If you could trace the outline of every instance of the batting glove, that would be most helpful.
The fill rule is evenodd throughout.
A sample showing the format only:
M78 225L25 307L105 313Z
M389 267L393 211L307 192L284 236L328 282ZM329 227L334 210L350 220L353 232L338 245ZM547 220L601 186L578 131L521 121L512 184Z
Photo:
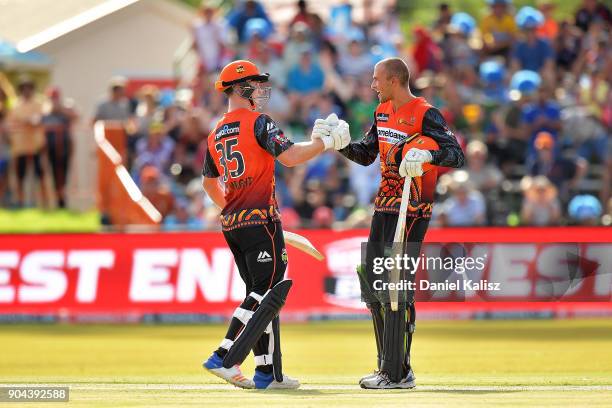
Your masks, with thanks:
M407 153L402 160L399 167L399 173L401 177L419 177L423 175L422 165L431 161L432 157L431 153L427 150L412 148Z
M319 138L319 139L330 135L332 127L327 123L327 121L323 119L316 119L315 123L314 124L311 136L311 140L313 140Z
M351 141L350 132L349 126L347 122L343 120L340 120L338 125L331 130L331 136L334 140L334 144L333 148L336 150L340 150L346 147Z
M338 125L339 125L340 121L338 117L335 113L331 113L325 120L326 123L332 128Z

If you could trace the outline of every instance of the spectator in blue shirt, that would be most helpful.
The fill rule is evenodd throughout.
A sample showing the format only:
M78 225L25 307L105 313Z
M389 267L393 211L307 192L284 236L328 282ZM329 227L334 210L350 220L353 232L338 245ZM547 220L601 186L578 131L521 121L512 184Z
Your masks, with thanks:
M528 159L532 159L535 153L534 146L534 141L537 134L544 131L552 135L555 142L558 138L558 134L561 128L561 111L560 107L545 87L541 87L538 91L535 101L527 104L523 107L522 114L522 119L529 142L528 147ZM560 150L557 147L556 151Z
M443 226L474 226L483 225L486 220L486 203L482 194L478 191L474 189L467 173L463 170L453 171L452 180L449 188L451 194L436 210L439 222Z
M243 43L246 41L247 33L246 27L249 20L257 18L264 20L267 24L266 34L265 37L274 30L273 25L263 7L258 1L252 0L246 0L248 1L238 2L237 6L228 13L227 18L228 24L235 29L237 34L239 43Z
M529 7L524 7L519 12L516 17L517 24L524 33L525 37L515 45L512 57L513 70L529 70L538 72L544 77L550 77L554 66L554 50L548 40L537 37L537 29L543 22L543 16L539 11Z
M287 81L287 87L290 92L303 95L308 94L322 90L324 83L324 73L317 61L313 60L311 48L302 48L299 63L296 65L289 71Z

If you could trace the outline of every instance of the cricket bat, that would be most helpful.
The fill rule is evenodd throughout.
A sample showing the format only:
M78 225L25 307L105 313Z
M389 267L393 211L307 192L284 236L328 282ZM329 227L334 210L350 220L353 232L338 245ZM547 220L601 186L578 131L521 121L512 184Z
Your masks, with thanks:
M311 256L320 261L321 261L325 258L323 254L320 253L308 239L298 234L291 232L287 231L283 231L285 242L289 245Z
M404 232L406 224L407 209L409 201L410 201L411 177L405 177L399 213L394 238L394 245L401 243L400 247L403 247L405 236ZM391 309L393 311L397 311L399 304L398 300L399 294L397 289L389 290ZM395 284L399 283L400 277L400 272L396 264L391 270L389 276L389 283L393 283Z

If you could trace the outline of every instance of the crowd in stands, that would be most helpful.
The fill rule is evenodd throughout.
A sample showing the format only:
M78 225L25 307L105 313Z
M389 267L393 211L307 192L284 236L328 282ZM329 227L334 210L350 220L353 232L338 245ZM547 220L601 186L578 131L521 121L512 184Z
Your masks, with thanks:
M287 26L275 25L262 1L239 1L230 10L220 9L204 0L192 24L193 50L199 57L199 71L192 82L174 90L146 86L128 99L123 78L112 78L108 98L96 108L95 119L124 120L129 134L129 164L132 176L163 216L166 229L217 229L219 211L203 193L200 177L207 136L226 108L225 96L213 88L219 69L236 58L250 59L271 76L272 93L266 111L293 141L306 140L315 119L334 112L349 122L353 139L359 141L371 124L378 101L370 86L374 63L386 57L401 56L411 69L410 88L440 110L465 150L467 166L460 170L443 169L437 189L438 198L432 222L436 226L540 225L612 225L611 175L612 171L612 13L598 0L584 0L571 19L556 21L554 1L537 1L537 7L514 8L510 0L483 0L484 17L477 18L443 3L438 5L438 17L432 26L403 27L399 10L392 4L379 17L365 9L365 20L357 23L348 4L333 7L327 20L310 10L307 0L297 1L295 15ZM380 176L379 164L363 167L328 151L306 165L293 168L276 167L276 194L286 228L368 227ZM58 89L47 92L53 107L45 109L28 101L27 84L19 87L19 103L1 113L0 137L10 141L18 169L24 156L36 166L38 153L49 150L58 197L62 198L70 148L68 131L77 113L62 104ZM20 132L39 132L28 146L14 146ZM0 140L0 180L7 171L8 155ZM19 194L14 202L23 205ZM0 198L4 187L0 181Z

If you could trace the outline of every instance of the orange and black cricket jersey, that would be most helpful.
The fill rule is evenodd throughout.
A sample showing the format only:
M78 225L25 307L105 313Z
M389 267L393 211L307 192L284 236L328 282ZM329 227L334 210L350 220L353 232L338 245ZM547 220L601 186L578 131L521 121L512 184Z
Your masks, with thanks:
M226 204L221 213L222 229L226 231L238 228L264 224L280 220L275 194L274 162L276 157L289 148L293 143L286 138L282 131L269 116L247 109L238 109L225 114L208 136L206 156L204 163L203 176L212 178L221 177L225 187L225 198Z
M431 151L432 157L431 163L424 166L424 173L422 177L413 178L411 185L411 198L408 208L408 216L429 218L431 214L437 178L437 166L460 167L464 164L464 155L454 135L448 128L440 112L420 96L395 109L390 101L381 104L375 109L373 125L360 142L353 142L340 151L346 158L363 165L371 165L379 155L382 177L375 201L375 212L398 213L402 196L404 179L399 175L398 167L407 151L413 148Z

